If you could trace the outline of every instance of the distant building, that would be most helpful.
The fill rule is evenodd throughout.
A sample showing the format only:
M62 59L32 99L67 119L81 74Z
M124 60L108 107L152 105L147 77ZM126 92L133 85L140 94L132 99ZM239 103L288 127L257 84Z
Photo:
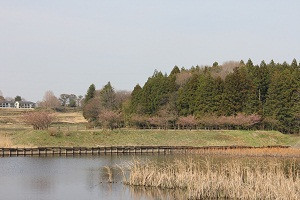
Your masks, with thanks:
M34 108L36 107L36 103L28 101L0 101L0 108Z

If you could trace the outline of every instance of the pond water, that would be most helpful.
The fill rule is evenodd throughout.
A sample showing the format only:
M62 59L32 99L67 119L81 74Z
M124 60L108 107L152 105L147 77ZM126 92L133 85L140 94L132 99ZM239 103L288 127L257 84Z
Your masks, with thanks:
M123 175L117 170L113 170L113 179L114 183L107 183L108 175L105 166L114 167L117 165L126 165L135 159L144 160L148 160L160 162L176 158L187 157L183 155L105 155L100 156L86 156L64 157L6 157L0 158L0 199L11 200L19 199L30 200L41 199L45 200L66 199L86 199L124 200L131 199L172 199L182 195L177 193L183 191L176 191L152 189L140 187L130 187L122 183Z
M171 155L166 156L160 155L123 155L119 156L115 155L108 155L104 156L92 156L70 157L8 157L0 158L0 199L12 200L19 199L29 199L27 200L38 199L52 200L57 199L104 199L108 200L147 199L153 199L153 193L149 196L143 194L143 190L136 188L133 191L133 188L122 184L123 176L119 173L113 173L113 179L115 183L107 183L108 176L104 166L116 167L116 165L125 165L134 159L140 159L163 160L174 157Z

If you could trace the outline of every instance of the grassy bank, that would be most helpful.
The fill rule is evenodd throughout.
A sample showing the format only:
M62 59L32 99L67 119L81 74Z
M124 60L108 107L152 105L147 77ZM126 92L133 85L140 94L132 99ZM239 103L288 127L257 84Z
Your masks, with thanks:
M98 129L94 130L86 130L85 125L86 121L80 112L54 113L56 117L56 121L49 130L40 131L34 130L30 126L26 126L23 122L23 114L32 110L8 109L0 109L0 147L25 147L48 146L85 146L89 147L94 146L131 145L168 145L205 146L228 145L266 146L269 145L291 145L296 147L300 147L300 136L285 135L276 131L253 131L231 130L220 130L216 131L202 130L147 130L125 129L111 131Z
M109 130L93 130L69 131L65 129L60 131L56 128L43 131L33 131L30 127L24 128L20 128L16 127L8 127L0 129L0 138L7 143L5 144L0 144L0 146L30 147L39 146L85 146L89 147L94 146L132 145L170 145L205 146L228 145L266 146L269 145L296 145L299 143L300 137L291 136L282 134L276 131L257 131L223 130L215 131L199 130L195 131L181 130L146 130L124 129L111 131Z

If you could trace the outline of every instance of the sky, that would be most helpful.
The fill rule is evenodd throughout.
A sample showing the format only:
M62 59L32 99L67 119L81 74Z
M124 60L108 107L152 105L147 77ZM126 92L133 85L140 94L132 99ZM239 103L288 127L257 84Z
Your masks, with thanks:
M5 97L14 97L19 95L28 100L35 101L42 100L45 91L51 90L58 96L63 93L71 93L84 96L90 84L94 83L98 90L110 80L116 90L132 90L137 83L143 85L156 69L160 71L169 73L175 65L188 68L197 65L211 65L216 61L220 64L226 61L233 60L238 61L251 59L255 64L259 64L262 60L269 62L272 58L276 62L291 62L294 57L300 62L300 0L201 0L146 0L79 0L0 0L0 89Z

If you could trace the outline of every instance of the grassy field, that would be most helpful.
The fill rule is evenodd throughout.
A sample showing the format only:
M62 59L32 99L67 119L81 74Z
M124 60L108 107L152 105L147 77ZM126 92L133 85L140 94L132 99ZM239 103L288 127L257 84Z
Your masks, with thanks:
M175 145L202 146L229 145L244 145L255 146L278 145L296 145L299 141L299 137L293 137L288 135L284 135L275 131L210 131L199 130L197 131L151 130L134 130L126 129L110 131L108 130L100 130L92 131L88 130L80 131L59 131L55 128L47 131L35 131L28 128L26 129L16 129L5 129L0 131L0 136L6 144L0 144L0 146L14 146L23 147L46 146L101 146L124 145Z
M231 130L220 130L216 131L202 130L140 130L132 129L108 130L94 129L90 130L85 128L86 121L79 112L75 113L55 113L56 117L56 123L48 130L40 131L34 130L29 126L22 124L22 114L26 111L12 110L6 110L2 109L0 112L0 147L25 147L48 146L85 146L89 147L94 146L131 145L175 145L202 146L229 145L243 145L256 146L279 145L290 145L296 147L300 147L300 136L286 135L276 131L253 131Z

